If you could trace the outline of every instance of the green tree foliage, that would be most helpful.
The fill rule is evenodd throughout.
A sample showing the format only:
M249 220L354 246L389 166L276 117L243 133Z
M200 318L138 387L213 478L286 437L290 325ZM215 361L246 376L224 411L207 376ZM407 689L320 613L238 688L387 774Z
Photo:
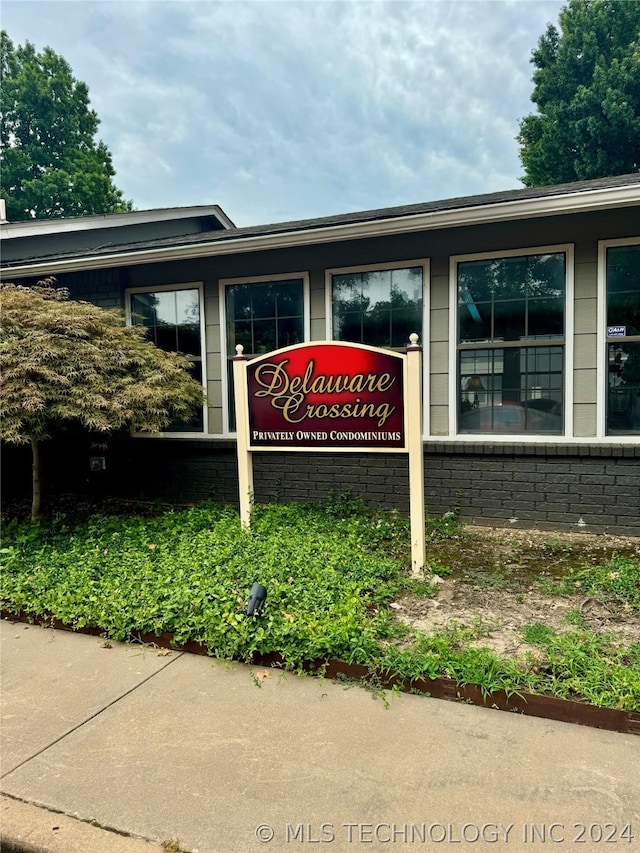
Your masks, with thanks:
M538 107L538 114L526 116L520 123L520 157L525 170L523 181L526 186L538 186L631 173L640 170L640 3L635 0L570 0L560 13L560 30L550 24L533 52L532 61L536 69L533 75L534 89L531 99Z
M187 373L190 363L185 356L161 350L146 340L144 327L126 325L124 315L118 310L105 310L88 303L69 300L67 290L52 287L53 281L48 280L31 289L7 283L0 290L0 398L3 416L0 426L0 437L11 444L31 443L34 459L33 520L40 516L39 444L63 425L78 425L93 433L106 435L124 429L157 432L176 420L189 418L204 402L202 386Z
M8 220L12 221L121 212L131 209L131 203L125 201L113 182L114 171L110 152L104 143L95 139L99 122L97 115L89 106L88 88L84 83L76 80L68 63L48 47L38 54L31 43L15 47L6 32L2 30L0 38L0 135L1 197L6 200Z

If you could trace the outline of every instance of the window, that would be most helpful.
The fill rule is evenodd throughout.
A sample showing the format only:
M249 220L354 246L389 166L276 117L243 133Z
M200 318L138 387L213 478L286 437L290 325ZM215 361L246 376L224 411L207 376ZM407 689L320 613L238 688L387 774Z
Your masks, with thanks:
M507 256L457 261L457 345L458 433L504 433L561 434L563 430L565 341L566 252L542 252L538 254L511 254Z
M385 268L363 268L348 270L328 270L331 281L331 301L332 335L334 340L365 344L378 347L401 348L408 345L410 334L416 332L422 337L424 266L423 262L419 266L395 265Z
M606 248L606 286L607 378L606 423L607 435L640 435L640 244L610 246Z
M228 420L230 430L235 430L235 419L232 360L236 353L235 347L240 343L243 347L245 356L252 357L288 346L303 343L305 339L305 297L306 275L283 278L263 278L248 280L223 280L226 333Z
M191 371L194 378L205 386L205 378L203 374L202 291L200 285L186 285L178 287L138 288L128 291L128 311L132 325L144 325L148 330L149 339L158 347L167 351L178 352L188 357L191 362ZM205 428L205 412L203 408L190 422L175 422L164 431L168 432L203 432Z
M302 279L293 279L229 285L226 289L225 299L227 330L227 350L230 357L234 357L236 344L243 344L245 356L254 356L304 341L304 304Z

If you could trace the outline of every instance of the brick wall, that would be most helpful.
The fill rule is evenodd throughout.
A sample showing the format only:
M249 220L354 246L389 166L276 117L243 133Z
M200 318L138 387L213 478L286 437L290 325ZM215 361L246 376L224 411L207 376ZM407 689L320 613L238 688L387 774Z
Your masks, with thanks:
M463 520L486 525L640 535L640 446L626 445L602 447L582 445L481 445L429 442L425 444L425 500L428 513L438 515L457 507ZM235 443L230 440L201 440L135 439L116 442L106 451L96 450L76 439L72 443L50 442L43 444L44 482L61 491L80 491L187 503L207 498L238 503ZM255 453L254 458L255 501L259 502L320 500L331 494L353 493L372 505L409 512L407 457L401 454ZM5 497L30 488L30 460L28 448L4 449L3 489ZM106 472L90 473L88 464L90 455L106 455Z
M628 446L602 448L579 445L506 447L494 446L470 449L449 446L444 454L441 447L427 445L425 456L425 501L432 512L443 512L452 504L459 505L462 517L478 523L491 525L617 533L640 536L640 448Z
M425 501L428 513L441 514L457 506L463 519L487 525L618 533L640 536L640 447L596 448L574 445L546 447L536 446L457 446L429 443L425 447ZM324 498L330 492L338 493L350 491L361 496L369 503L408 512L408 461L403 455L379 454L330 456L318 454L265 454L256 454L254 467L255 495L258 501L274 499L291 500Z

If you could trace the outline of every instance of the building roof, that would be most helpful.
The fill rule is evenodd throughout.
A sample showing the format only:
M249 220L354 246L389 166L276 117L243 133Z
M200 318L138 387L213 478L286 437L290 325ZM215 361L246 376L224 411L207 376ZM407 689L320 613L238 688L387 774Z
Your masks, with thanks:
M180 259L336 241L509 220L550 216L582 211L610 209L640 205L640 172L628 175L536 188L528 188L315 218L186 235L145 241L113 244L90 250L63 252L45 257L30 258L26 257L3 264L3 268L13 275L41 275L74 270Z
M133 224L142 224L190 218L215 218L224 229L235 228L234 224L219 205L198 205L200 206L161 208L129 211L121 213L45 219L37 219L15 222L3 221L0 225L0 233L3 240L35 236L41 236L97 229L118 228Z

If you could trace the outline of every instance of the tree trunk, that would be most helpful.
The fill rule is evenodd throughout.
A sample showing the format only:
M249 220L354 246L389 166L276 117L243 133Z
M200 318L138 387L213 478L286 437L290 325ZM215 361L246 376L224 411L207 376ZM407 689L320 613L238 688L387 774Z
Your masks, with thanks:
M31 437L30 441L32 450L32 497L31 520L33 522L39 521L41 517L41 492L40 469L40 447L37 439Z

